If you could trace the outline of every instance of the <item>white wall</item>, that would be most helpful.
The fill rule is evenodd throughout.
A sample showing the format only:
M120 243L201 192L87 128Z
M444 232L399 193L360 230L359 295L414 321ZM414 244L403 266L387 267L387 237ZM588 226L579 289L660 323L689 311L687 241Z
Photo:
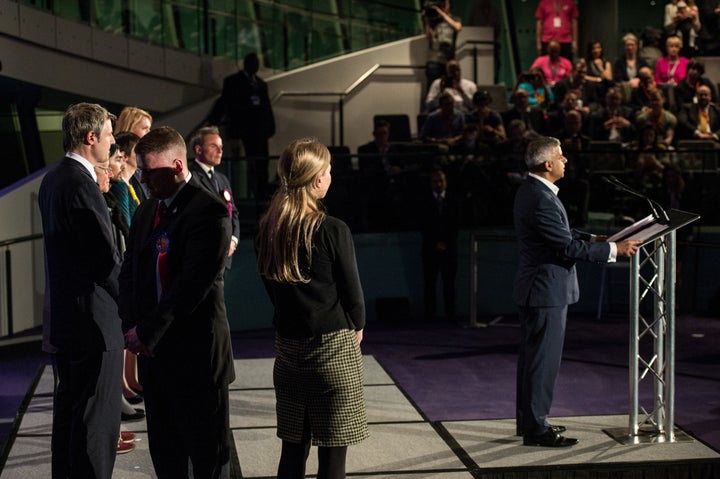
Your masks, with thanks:
M12 291L13 331L16 333L42 324L42 313L44 293L44 257L42 240L35 240L14 245L0 249L0 283L2 287L0 294L1 301L0 316L0 336L8 334L6 286L5 276L6 260L5 251L11 251L12 273ZM38 190L44 174L44 170L24 180L21 184L0 191L0 241L41 233L42 227L37 198Z
M427 40L423 35L387 44L267 78L271 97L277 98L273 105L278 132L270 141L270 153L277 156L291 140L304 136L315 136L328 145L340 145L339 116L339 96L322 97L309 95L303 97L289 96L284 93L293 92L321 93L330 92L344 92L376 64L382 66L356 88L351 95L344 98L344 142L354 153L358 146L370 140L374 114L408 114L411 122L411 131L417 135L416 117L421 110L425 91L425 65L427 54ZM487 27L464 27L458 38L459 50L457 56L465 78L473 79L473 45L478 48L477 72L478 84L493 84L494 74L493 48L491 44L472 45L468 40L492 41L492 30ZM381 68L388 65L400 66L404 68Z

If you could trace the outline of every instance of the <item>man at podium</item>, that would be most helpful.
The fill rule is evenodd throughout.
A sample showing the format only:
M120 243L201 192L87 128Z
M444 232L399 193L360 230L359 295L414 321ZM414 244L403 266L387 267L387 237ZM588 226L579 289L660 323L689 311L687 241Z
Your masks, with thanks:
M519 308L521 339L517 375L517 405L516 418L517 434L523 436L523 445L553 447L569 447L578 443L577 439L563 436L564 426L549 424L548 417L554 394L554 389L562 354L568 305L578 301L579 291L575 267L575 261L614 262L618 256L630 256L637 252L641 241L631 240L607 243L605 237L595 236L570 229L566 211L557 196L559 189L554 183L564 176L566 159L563 155L560 141L550 137L539 137L528 145L525 160L530 174L517 191L514 207L514 223L519 245L519 263L513 290L513 298Z

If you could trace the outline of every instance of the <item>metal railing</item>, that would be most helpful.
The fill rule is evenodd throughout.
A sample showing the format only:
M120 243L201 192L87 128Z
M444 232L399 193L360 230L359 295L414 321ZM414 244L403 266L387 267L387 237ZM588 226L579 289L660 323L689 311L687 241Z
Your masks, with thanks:
M4 316L6 320L7 336L12 336L14 332L13 305L12 261L12 253L11 246L18 244L38 240L43 238L43 234L33 234L29 235L0 241L0 248L5 248L4 258L4 262L1 266L0 271L0 281L4 281L4 285L0 286L0 304L4 305Z

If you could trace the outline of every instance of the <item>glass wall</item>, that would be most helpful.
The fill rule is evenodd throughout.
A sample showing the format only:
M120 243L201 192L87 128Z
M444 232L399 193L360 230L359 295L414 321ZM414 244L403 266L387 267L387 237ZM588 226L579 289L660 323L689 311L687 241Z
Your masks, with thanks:
M239 62L247 53L258 52L264 67L278 71L285 71L329 58L421 33L420 0L127 0L21 0L20 3L46 10L64 18L89 24L103 30L147 40L155 44L181 49L197 54L225 57Z

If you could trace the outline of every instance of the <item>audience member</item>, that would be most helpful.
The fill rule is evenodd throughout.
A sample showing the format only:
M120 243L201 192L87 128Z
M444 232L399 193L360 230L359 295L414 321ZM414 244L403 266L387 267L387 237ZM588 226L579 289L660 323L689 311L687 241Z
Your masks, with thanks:
M701 51L704 56L718 56L720 53L720 0L703 0L699 5L699 10L702 28L700 33L701 45Z
M643 189L652 188L658 184L665 166L664 152L667 151L667 146L661 142L661 138L657 133L657 129L652 124L643 124L639 129L637 142L631 152L630 159L631 157L630 166L635 170L635 180L639 187Z
M460 139L450 148L450 152L455 155L459 156L466 160L475 160L484 152L488 150L489 145L483 142L482 141L479 132L479 126L475 123L467 123L464 128Z
M477 91L473 97L474 111L468 118L467 122L477 124L479 141L484 144L489 145L494 145L506 139L506 133L501 115L489 107L492 99L488 91Z
M219 129L213 126L207 126L199 129L192 137L190 144L195 156L194 161L188 161L188 168L200 185L217 197L222 203L226 205L231 222L231 232L229 250L225 262L226 270L231 268L233 255L239 242L240 231L239 220L239 214L235 202L230 182L227 176L216 168L221 164L223 156L223 144Z
M629 82L631 88L636 88L639 84L638 74L641 68L649 66L643 57L638 56L639 40L633 33L628 33L622 37L624 48L624 56L622 56L615 61L613 71L613 78L616 83L625 82Z
M586 59L588 70L586 77L588 80L598 82L608 81L609 82L613 81L613 72L611 63L604 57L602 43L598 40L593 40L588 43Z
M670 35L678 36L682 40L683 46L680 55L691 58L696 56L698 48L698 35L701 29L701 25L699 12L694 0L670 0L665 7L664 24L665 32Z
M684 105L693 103L696 95L696 91L699 86L704 85L710 88L713 102L717 102L717 95L715 85L707 78L703 76L705 72L705 67L703 62L695 60L691 60L687 66L687 73L685 79L675 87L675 99L678 109L681 110Z
M462 29L461 20L450 13L450 0L444 0L444 6L438 6L438 2L430 3L422 12L424 28L429 48L428 58L426 64L426 84L428 89L436 79L442 76L446 69L447 62L455 58L456 40L458 32Z
M118 286L117 277L120 259L112 233L112 227L106 204L97 183L96 165L107 162L113 138L112 123L115 117L98 104L78 103L67 108L62 119L63 143L66 156L46 173L40 186L38 199L44 235L45 271L50 299L49 315L44 318L44 332L52 357L54 383L51 451L52 477L111 478L113 470L120 432L123 339L117 304Z
M547 54L537 57L530 68L538 67L542 69L545 75L546 80L552 87L559 81L571 75L572 68L572 64L570 60L560 55L560 43L556 40L551 40L547 47Z
M225 309L223 273L230 240L231 224L226 206L192 180L188 169L185 139L171 127L161 127L151 131L138 142L136 149L138 165L153 197L141 203L131 224L128 246L120 275L120 310L127 349L140 356L139 365L147 414L147 428L150 453L157 477L188 477L191 468L193 477L229 478L231 435L229 424L229 385L235 378L229 328Z
M676 85L682 82L686 75L686 69L690 59L678 55L682 46L682 40L676 36L669 36L666 41L666 49L667 55L657 60L654 76L656 84L665 84Z
M718 141L720 130L720 112L715 104L711 103L711 91L709 87L705 85L697 86L696 103L690 103L685 105L681 111L678 120L679 125L678 128L679 138L684 139L705 139Z
M452 95L448 93L443 93L439 100L439 109L428 116L424 123L419 137L425 142L433 143L450 146L460 139L465 125L464 116L462 113L455 111L454 104L454 99Z
M572 60L572 55L576 52L578 43L578 10L573 0L540 0L535 14L536 20L536 47L539 55L547 51L549 42L555 40L561 45L561 55L568 60Z
M677 123L676 116L664 108L664 95L660 89L654 89L649 92L649 102L648 107L639 112L636 117L636 124L638 128L642 128L646 124L652 125L656 130L660 140L663 143L668 147L672 145L674 141L674 134Z
M437 171L432 174L431 181L431 192L425 195L421 206L422 230L422 251L424 298L424 310L425 320L434 320L436 313L436 288L438 275L442 281L445 319L454 321L456 304L455 279L457 271L458 259L457 241L459 226L459 203L452 193L448 191L446 175L441 171Z
M657 60L663 56L663 52L661 48L662 41L664 37L660 29L650 27L646 27L641 35L641 47L638 54L642 57L651 69L654 69L656 64Z
M564 127L565 122L565 118L569 112L574 111L580 113L584 118L589 115L589 107L582 105L578 90L570 89L565 94L559 109L551 111L548 117L547 126L547 131L551 133L555 133Z
M610 87L605 96L605 105L600 107L591 118L591 136L593 140L604 141L611 141L625 143L631 142L634 138L635 130L633 123L633 113L630 107L622 104L622 97L620 91L614 87Z
M226 136L230 143L237 144L238 140L242 143L244 154L248 159L248 175L250 191L254 194L256 201L264 200L268 193L268 162L269 150L268 141L275 133L276 127L267 85L257 74L260 64L257 53L249 53L244 58L242 70L225 78L221 95L207 119L208 125L226 125Z
M521 120L525 126L525 131L538 134L545 131L546 127L546 121L544 112L538 108L531 108L529 105L529 96L527 91L523 89L517 89L513 95L513 106L501 114L506 129L513 120Z
M426 108L428 112L435 111L439 106L439 98L442 93L447 93L451 94L455 102L455 109L464 114L469 114L473 109L473 104L472 100L473 96L477 90L475 83L467 79L461 78L461 67L457 60L452 59L447 62L445 74L441 77L434 80L429 89L426 99Z
M391 155L397 151L389 141L391 124L384 120L380 120L374 123L373 136L373 140L358 147L358 164L359 170L363 175L388 174L397 173L400 169L393 159Z
M638 73L639 82L637 87L632 90L630 101L630 105L636 112L645 108L649 105L650 93L653 90L657 89L652 70L648 67L642 67Z
M589 181L589 169L587 152L591 142L590 138L582 133L584 127L582 114L575 109L567 112L564 118L563 129L556 133L556 137L561 143L561 147L566 160L564 177L557 182L561 189L559 197L565 206L570 224L576 226L581 226L587 223L590 192Z
M587 73L587 64L584 58L576 61L573 67L572 76L564 79L556 83L553 88L555 95L556 101L564 101L567 92L574 89L578 94L578 107L587 115L591 110L595 110L600 102L601 97L598 90L598 82L588 81L586 77Z
M553 90L546 81L544 71L539 67L534 67L529 70L529 72L519 75L515 88L513 89L513 93L518 89L522 89L528 92L529 96L529 105L532 107L539 107L546 111L552 107L555 102L555 98Z

